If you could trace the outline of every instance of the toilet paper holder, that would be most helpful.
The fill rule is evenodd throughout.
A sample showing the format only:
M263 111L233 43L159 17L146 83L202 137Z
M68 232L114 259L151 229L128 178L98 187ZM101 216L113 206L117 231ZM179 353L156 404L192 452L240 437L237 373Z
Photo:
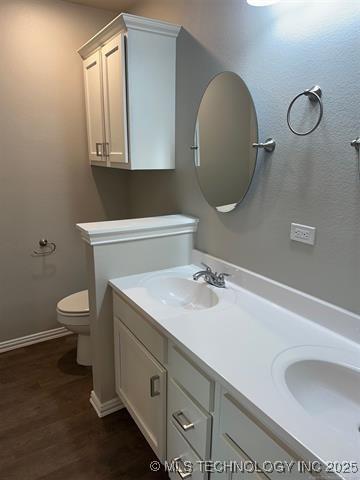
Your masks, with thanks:
M45 238L41 238L38 243L39 243L39 249L34 249L32 255L35 256L45 256L53 254L56 250L56 246L55 242L50 242Z

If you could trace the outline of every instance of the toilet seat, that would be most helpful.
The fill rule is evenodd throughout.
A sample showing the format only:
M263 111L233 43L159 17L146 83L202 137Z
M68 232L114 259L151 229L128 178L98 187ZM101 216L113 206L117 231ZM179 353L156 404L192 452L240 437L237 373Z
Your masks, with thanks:
M89 301L88 290L84 290L68 296L59 301L57 305L57 312L63 316L68 317L76 317L89 316Z

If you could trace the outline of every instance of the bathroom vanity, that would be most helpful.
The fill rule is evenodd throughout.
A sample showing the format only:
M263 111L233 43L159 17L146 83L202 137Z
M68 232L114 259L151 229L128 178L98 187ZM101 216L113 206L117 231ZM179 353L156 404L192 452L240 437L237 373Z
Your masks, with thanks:
M195 251L192 264L169 269L118 278L110 281L113 293L116 390L161 462L176 462L177 470L169 473L170 478L219 479L253 478L257 480L291 478L295 480L317 478L358 478L354 468L359 465L359 380L360 360L358 316L307 296L252 273ZM232 275L224 289L211 286L201 279L196 282L192 278L202 261ZM322 326L323 321L332 324L333 331ZM210 459L216 464L206 464Z
M177 469L169 473L171 478L234 479L278 480L288 475L295 480L313 478L358 478L360 459L359 413L360 357L360 316L193 249L193 236L197 229L198 219L182 215L157 217L77 225L85 242L89 275L90 323L93 351L93 389L90 400L99 416L107 415L125 405L161 462L176 461ZM225 289L208 285L201 277L196 282L192 275L202 269L202 261L215 271L227 273ZM234 462L246 471L229 472L229 462Z

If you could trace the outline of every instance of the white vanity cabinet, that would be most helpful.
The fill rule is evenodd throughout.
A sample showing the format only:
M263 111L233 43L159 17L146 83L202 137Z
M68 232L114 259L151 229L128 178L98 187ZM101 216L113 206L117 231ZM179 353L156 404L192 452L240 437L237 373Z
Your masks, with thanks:
M146 308L137 310L128 277L125 282L125 293L120 295L114 291L114 321L116 390L160 460L166 463L170 479L215 480L315 480L314 475L298 467L309 462L307 451L269 419L255 411L251 405L245 407L240 392L232 389L212 370L178 340L174 334L167 336L168 329L159 326L155 319L146 314ZM169 316L169 323L180 322L182 318ZM126 297L127 287L132 293L132 297ZM135 283L137 289L141 291L141 283ZM189 322L185 328L191 328Z
M166 341L161 335L134 311L119 297L114 295L114 345L115 367L115 379L116 391L159 459L164 462L166 446L166 370L154 355L157 351L159 342Z
M175 168L175 87L176 65L176 40L180 27L176 25L127 14L121 14L100 31L78 50L83 59L85 98L89 160L92 165L138 170Z

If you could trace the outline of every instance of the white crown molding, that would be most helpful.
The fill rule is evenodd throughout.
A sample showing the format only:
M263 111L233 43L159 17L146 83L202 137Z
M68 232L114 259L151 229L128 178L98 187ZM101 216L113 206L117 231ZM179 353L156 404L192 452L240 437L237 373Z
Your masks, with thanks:
M61 327L49 330L9 340L0 342L0 354L14 349L21 348L34 344L50 340L64 336L72 334L72 333L64 327Z
M181 26L179 25L173 24L166 22L148 18L129 14L123 13L121 15L125 24L127 29L140 30L163 35L176 38L180 32Z
M183 215L167 215L169 216L150 217L135 219L114 221L77 224L76 227L80 231L82 239L91 246L114 243L126 242L136 240L153 238L193 233L197 231L198 219Z
M78 52L83 59L87 58L92 53L115 35L121 32L125 33L130 30L139 30L176 38L178 36L181 26L161 21L139 16L123 13L121 13L97 33L88 41L84 45L79 48Z
M95 392L92 389L90 397L90 402L93 407L99 418L101 418L115 412L124 408L124 406L120 399L117 397L103 403L99 400Z

